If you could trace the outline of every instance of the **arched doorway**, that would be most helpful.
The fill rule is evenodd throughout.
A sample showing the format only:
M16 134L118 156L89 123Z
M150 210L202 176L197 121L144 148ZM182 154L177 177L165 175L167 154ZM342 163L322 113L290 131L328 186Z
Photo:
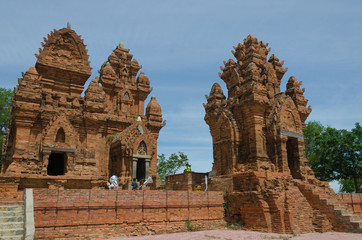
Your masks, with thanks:
M63 175L65 174L66 164L66 154L64 153L56 153L52 152L49 157L47 169L47 175L54 176Z
M136 178L138 181L146 179L149 175L149 166L151 158L151 156L147 155L147 147L144 141L141 141L138 147L137 154L133 154L132 165L132 178Z

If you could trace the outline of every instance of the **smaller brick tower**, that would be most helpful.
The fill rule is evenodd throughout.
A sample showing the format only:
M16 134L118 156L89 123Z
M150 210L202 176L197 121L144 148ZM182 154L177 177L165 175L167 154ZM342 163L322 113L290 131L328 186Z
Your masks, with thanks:
M204 105L206 111L205 120L209 126L213 141L214 164L213 169L216 175L210 179L209 190L226 190L230 193L228 197L230 216L237 220L241 220L249 229L271 232L294 233L317 231L328 231L332 230L345 231L352 229L362 231L357 222L350 218L343 218L339 209L344 208L343 203L328 187L328 183L318 181L309 166L305 154L303 131L305 126L305 122L311 111L310 107L306 107L308 101L303 97L304 89L300 88L301 83L293 77L289 78L284 92L280 91L281 80L287 70L273 53L267 61L267 56L270 50L266 44L250 35L245 39L243 44L239 43L233 52L236 61L230 59L221 67L222 71L219 75L226 84L229 96L226 98L219 84L215 83L212 87L209 96L205 95L208 103Z
M225 62L225 67L220 69L224 72L219 76L225 81L228 91L228 98L226 99L219 84L214 84L207 100L205 120L210 127L214 145L214 167L217 175L231 174L239 172L263 170L273 172L289 172L298 179L306 178L311 173L306 163L303 134L304 122L311 111L310 107L306 108L307 101L303 96L304 89L300 89L300 84L293 76L289 79L286 92L280 92L280 82L287 69L283 68L278 58L272 55L267 62L267 55L270 49L266 49L266 44L257 41L255 37L249 35L245 40L243 45L239 44L235 49L236 62L231 59Z

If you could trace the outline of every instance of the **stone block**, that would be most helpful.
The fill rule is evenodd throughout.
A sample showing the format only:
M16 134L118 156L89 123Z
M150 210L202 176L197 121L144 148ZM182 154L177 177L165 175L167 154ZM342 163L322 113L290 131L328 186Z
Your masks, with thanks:
M223 204L224 202L223 192L215 191L209 191L207 192L208 196L208 204L211 206L215 206L213 205L219 206Z
M209 210L207 206L205 207L190 206L189 211L189 220L205 220L209 219Z
M155 190L153 191L143 191L144 194L143 199L143 207L144 209L151 208L166 208L167 204L166 203L166 195L167 197L166 191Z
M195 207L203 207L207 206L209 202L208 201L208 194L207 192L203 192L191 191L189 193L189 197L188 202L189 200L189 206L190 208Z
M56 226L57 218L57 212L54 208L54 210L35 210L34 213L34 218L35 226L38 227L48 227L48 226L52 227Z
M188 208L189 203L188 199L189 191L167 191L167 207L170 208Z
M190 209L187 207L168 207L167 210L167 221L184 221L189 220L189 211L192 211L192 209L188 210Z
M154 208L144 208L143 211L143 221L148 222L162 222L167 221L167 216L166 207L156 207Z
M117 222L117 218L116 209L114 208L105 208L100 207L98 208L91 208L89 209L89 213L88 224L112 224Z
M220 206L210 206L209 209L209 215L208 219L214 220L219 219L223 219L224 217L225 210L224 207L219 205Z
M116 202L116 206L119 208L142 208L143 204L144 195L144 191L121 190L120 190L117 190Z
M116 213L116 219L117 223L125 223L130 224L139 223L143 221L143 212L142 208L134 208L131 207L127 208L117 208Z

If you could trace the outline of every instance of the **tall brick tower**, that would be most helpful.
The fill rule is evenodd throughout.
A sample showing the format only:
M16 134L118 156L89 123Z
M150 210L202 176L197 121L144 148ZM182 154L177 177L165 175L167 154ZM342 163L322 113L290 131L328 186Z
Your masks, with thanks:
M132 178L144 179L150 176L157 180L157 140L159 132L163 125L161 108L153 96L145 113L145 100L152 90L148 77L142 72L138 74L141 67L127 48L126 50L121 42L101 67L99 76L92 80L85 92L85 97L81 96L85 83L92 74L86 48L81 37L68 27L51 32L42 44L35 67L31 67L19 80L19 85L15 88L8 133L4 137L4 149L2 159L2 172L0 182L9 181L19 185L19 188L34 187L83 188L103 187L109 176L114 174L120 177L119 182L123 188L128 188Z
M206 111L205 120L209 126L213 142L214 163L213 170L216 176L210 178L209 190L226 190L230 193L227 200L229 204L228 209L230 217L243 222L248 229L272 232L295 233L315 231L327 231L331 230L344 231L351 229L362 231L357 222L350 218L346 221L341 219L343 214L338 210L347 208L339 198L328 187L328 183L318 181L315 177L306 160L303 133L305 122L312 109L307 107L307 100L303 97L304 89L300 88L301 83L293 77L289 78L284 92L280 91L281 80L287 70L274 54L267 59L269 51L266 44L250 35L245 39L243 44L239 43L233 52L236 62L230 58L221 68L222 73L218 74L226 84L228 95L226 99L219 83L214 84L204 106Z

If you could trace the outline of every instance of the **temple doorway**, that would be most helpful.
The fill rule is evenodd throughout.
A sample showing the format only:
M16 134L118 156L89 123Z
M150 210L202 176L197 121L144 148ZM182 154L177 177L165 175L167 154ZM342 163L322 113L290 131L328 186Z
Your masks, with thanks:
M139 181L143 179L143 181L146 177L146 163L145 159L139 158L137 162L137 168L136 177L137 181Z
M286 145L287 152L288 166L292 176L294 177L292 178L300 178L300 174L298 170L299 163L298 142L297 138L292 137L288 137L288 139Z
M65 174L65 163L66 158L65 153L51 153L49 157L47 170L47 174L52 176L63 175Z

